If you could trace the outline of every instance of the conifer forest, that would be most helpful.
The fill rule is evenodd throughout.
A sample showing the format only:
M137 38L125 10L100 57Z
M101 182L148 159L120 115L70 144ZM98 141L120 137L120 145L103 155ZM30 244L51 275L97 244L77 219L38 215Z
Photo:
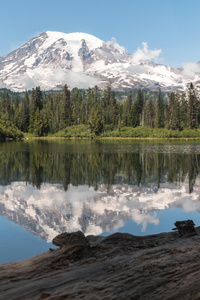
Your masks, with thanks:
M102 137L148 137L163 138L200 137L200 100L198 94L192 82L185 93L163 93L159 88L157 92L152 92L141 90L125 93L114 92L109 85L102 91L96 86L87 90L81 90L77 88L69 89L67 85L60 91L42 91L39 87L23 93L16 93L6 89L0 89L0 137L14 137L31 136L38 137L49 136L85 138Z

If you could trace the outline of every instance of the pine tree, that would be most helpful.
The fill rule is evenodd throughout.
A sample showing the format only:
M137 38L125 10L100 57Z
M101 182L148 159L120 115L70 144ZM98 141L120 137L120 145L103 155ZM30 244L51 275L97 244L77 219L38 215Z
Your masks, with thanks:
M187 101L185 93L184 92L181 96L180 105L180 125L181 129L187 128L188 126L188 101Z
M169 99L168 117L168 129L174 130L181 129L180 120L180 98L179 94L171 93Z
M110 110L109 112L111 98L112 96L112 92L110 84L109 86L108 84L105 90L104 89L103 98L103 114L104 124L111 124L110 115Z
M29 116L30 118L29 113L30 113L29 108L29 98L28 93L26 90L25 94L23 106L22 119L23 117L23 127L22 131L26 132L28 131L29 123Z
M62 111L60 127L62 129L66 127L66 126L70 126L72 122L72 109L71 105L70 92L67 85L65 83L63 90L63 100Z
M9 120L10 120L11 112L11 101L8 91L6 92L5 101L5 112L7 115Z
M10 119L13 123L14 119L14 104L13 95L11 96L10 105Z
M90 112L92 108L94 105L94 96L93 92L89 87L87 97L86 108L87 112L86 110L86 119L87 121L90 114Z
M32 89L30 99L30 103L29 107L30 111L29 124L28 131L31 133L33 133L34 129L35 116L36 110L36 102L35 97L36 99L35 89Z
M21 130L23 130L23 117L22 113L23 105L19 105L17 109L15 110L14 117L14 124Z
M37 109L38 107L39 111L43 108L43 104L42 93L40 89L40 87L36 87L35 92L35 109Z
M2 96L1 100L1 104L0 109L1 107L1 113L5 114L6 108L6 102L5 93L3 93Z
M110 112L110 121L113 126L117 125L117 114L118 116L117 107L117 102L115 97L115 93L113 92L111 93L110 106L109 108Z
M35 89L32 89L30 99L30 108L29 106L30 110L30 113L32 113L32 112L35 108Z
M99 86L95 85L94 90L94 104L97 104L98 102L98 87Z
M188 92L188 116L190 130L191 129L197 128L197 100L195 91L194 87L192 83L190 83L190 86Z
M90 113L88 122L89 124L90 131L91 133L95 133L95 135L97 135L103 131L103 122L102 117L99 110L97 103L92 109Z
M53 100L54 114L54 131L56 132L60 129L65 127L62 127L63 121L62 123L63 105L62 99L63 101L63 94L62 97L60 93L56 93L54 96Z
M146 122L145 122L148 127L153 128L154 126L155 110L152 97L151 95L149 99L145 110Z
M131 118L132 102L132 93L129 93L127 97L127 99L125 105L125 109L124 124L125 126L129 126L133 125L131 123Z
M82 92L80 96L80 113L79 111L80 119L80 124L86 124L86 106L85 95L83 91Z
M42 121L39 109L39 108L38 106L35 112L34 124L33 128L33 132L34 136L41 136L42 134Z
M156 104L155 113L156 113L155 116L155 123L154 121L155 127L160 128L164 128L165 124L165 119L164 104L163 100L161 96L161 91L159 88L158 95L158 96Z
M133 127L136 127L140 125L141 124L143 108L144 103L143 102L143 96L141 90L138 90L136 97L132 106L131 117L131 122Z
M174 111L172 121L172 129L176 130L180 130L181 129L180 110L180 96L178 92L176 95L175 93L174 109Z

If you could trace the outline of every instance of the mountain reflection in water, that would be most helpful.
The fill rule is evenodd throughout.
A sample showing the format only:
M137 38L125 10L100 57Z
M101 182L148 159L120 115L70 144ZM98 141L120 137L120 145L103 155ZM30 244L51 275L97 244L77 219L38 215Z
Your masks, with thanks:
M144 233L150 223L158 227L160 220L157 211L166 210L172 207L179 207L185 212L200 212L199 187L200 146L196 143L178 142L171 143L126 141L127 142L79 141L62 141L58 142L36 141L0 143L0 214L23 226L35 234L49 241L60 232L82 230L86 235L91 234L97 235L107 232L113 232L124 226L126 220L131 220L140 227Z
M52 185L46 184L41 186L40 191L33 187L22 182L15 182L8 186L1 188L0 213L8 218L21 225L38 236L50 241L60 232L81 230L87 235L91 234L96 235L106 232L116 231L123 226L125 221L132 220L137 224L141 226L141 230L145 232L147 224L159 225L159 219L155 211L168 209L173 206L180 207L185 211L200 211L199 191L200 183L198 180L199 185L193 193L188 195L185 183L178 187L172 186L170 184L164 185L158 189L154 186L146 187L131 186L126 184L120 185L113 185L108 192L104 185L99 186L97 191L87 186L82 186L76 187L70 186L67 193L62 189L62 186L54 184Z

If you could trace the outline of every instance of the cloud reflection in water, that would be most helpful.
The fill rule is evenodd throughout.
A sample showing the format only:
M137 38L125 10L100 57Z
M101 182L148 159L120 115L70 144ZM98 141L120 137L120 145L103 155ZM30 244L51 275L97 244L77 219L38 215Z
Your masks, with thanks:
M42 184L40 191L31 185L27 185L22 182L14 182L10 185L4 187L0 186L0 213L14 222L23 226L35 234L49 241L60 232L81 230L87 235L91 234L96 235L106 232L113 232L124 226L124 223L128 220L134 221L141 229L144 233L149 224L158 225L160 220L156 211L166 210L172 207L180 207L184 212L200 211L200 182L198 178L192 194L188 194L187 185L187 181L178 185L166 183L161 185L160 189L153 185L144 187L140 186L134 186L126 184L122 185L112 185L108 192L105 185L99 185L97 192L93 187L89 187L85 185L76 187L70 185L66 193L60 184Z

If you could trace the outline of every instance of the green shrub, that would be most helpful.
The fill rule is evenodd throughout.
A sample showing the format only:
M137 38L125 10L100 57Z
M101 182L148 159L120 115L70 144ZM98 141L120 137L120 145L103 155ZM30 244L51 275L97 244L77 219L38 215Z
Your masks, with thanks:
M165 128L154 128L154 129L146 127L135 127L137 128L129 127L122 127L120 131L116 130L112 131L105 131L107 132L101 134L101 137L108 137L135 138L200 138L200 129L196 130L191 130L189 129L181 131L177 130L169 130Z
M0 117L0 138L12 138L16 139L17 138L21 138L23 137L23 133L11 122L5 118Z
M181 133L181 137L184 138L200 138L200 129L193 130L189 129L184 129Z
M86 125L74 125L72 126L67 127L63 130L58 132L57 133L53 135L57 137L72 138L92 138L96 135L90 133Z

